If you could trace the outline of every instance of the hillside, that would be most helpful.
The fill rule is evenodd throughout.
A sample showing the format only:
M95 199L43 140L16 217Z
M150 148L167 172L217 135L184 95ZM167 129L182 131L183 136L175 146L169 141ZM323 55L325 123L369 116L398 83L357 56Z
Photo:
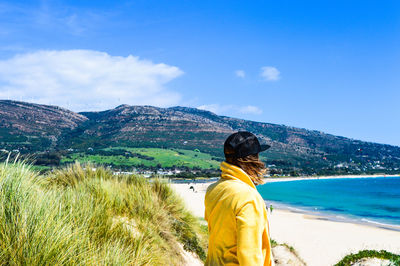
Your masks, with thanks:
M1 108L0 115L0 143L5 150L16 149L22 152L49 151L73 151L75 158L101 153L105 156L117 155L122 156L133 148L156 148L190 150L196 150L213 156L216 162L223 157L222 145L226 137L234 131L247 130L255 133L258 137L272 146L263 156L270 168L278 173L304 174L355 173L400 173L400 147L361 141L315 131L275 124L250 121L222 116L206 111L193 108L181 107L161 108L149 106L136 106L122 105L110 110L99 112L88 112L76 113L57 107L11 101L0 101ZM109 154L111 148L120 148L116 154Z
M88 119L84 116L60 107L5 100L0 100L0 143L4 149L17 149L23 152L34 152L56 146L59 142L58 138L63 134L77 127L77 126Z
M218 116L209 112L195 109L175 107L171 108L160 108L149 106L135 106L121 105L114 109L101 112L87 112L81 113L90 119L82 124L70 134L66 135L63 145L71 146L76 148L92 146L99 147L115 146L144 147L179 148L192 150L196 148L209 153L217 155L221 155L220 149L224 139L235 130L222 121L218 121Z

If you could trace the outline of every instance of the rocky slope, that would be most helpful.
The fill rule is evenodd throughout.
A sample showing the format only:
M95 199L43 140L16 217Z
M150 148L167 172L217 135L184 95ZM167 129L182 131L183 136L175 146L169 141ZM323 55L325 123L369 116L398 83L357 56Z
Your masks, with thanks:
M21 144L12 146L17 149L33 151L43 148L53 147L58 144L58 137L66 132L71 131L84 121L89 120L84 116L60 107L7 100L0 100L0 143L5 146L8 144Z
M122 105L114 109L101 112L85 112L81 114L89 118L89 120L76 129L73 135L66 136L65 145L77 147L87 147L88 144L94 147L116 145L142 147L156 147L193 149L197 148L210 153L215 153L215 151L220 149L222 141L235 130L222 121L217 121L217 116L209 112L188 108L160 108L149 106L134 106Z

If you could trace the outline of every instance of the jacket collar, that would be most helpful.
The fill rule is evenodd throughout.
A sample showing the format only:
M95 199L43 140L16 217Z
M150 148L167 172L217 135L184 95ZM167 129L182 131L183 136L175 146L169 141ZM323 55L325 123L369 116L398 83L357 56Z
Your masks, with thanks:
M220 168L222 172L221 177L221 178L226 179L235 180L239 180L245 183L255 189L257 189L256 188L250 177L241 168L234 165L228 163L224 161L223 163L222 161Z

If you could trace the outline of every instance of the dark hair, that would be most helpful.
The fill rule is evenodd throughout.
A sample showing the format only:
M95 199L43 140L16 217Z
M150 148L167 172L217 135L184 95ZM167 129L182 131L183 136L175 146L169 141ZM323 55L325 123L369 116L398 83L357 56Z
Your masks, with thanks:
M263 175L267 172L267 169L262 161L260 161L259 156L258 154L253 154L241 158L231 157L226 157L226 162L227 162L234 165L239 167L249 175L249 176L256 185L264 183L263 179ZM228 153L229 155L229 150Z

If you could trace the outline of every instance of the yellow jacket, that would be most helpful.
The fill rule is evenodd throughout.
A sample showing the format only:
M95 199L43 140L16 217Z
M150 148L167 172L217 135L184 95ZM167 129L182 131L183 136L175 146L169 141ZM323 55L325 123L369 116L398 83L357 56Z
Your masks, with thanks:
M226 162L221 162L221 168L222 172L220 180L209 186L206 193L205 200L205 218L208 223L209 237L209 243L207 259L205 265L243 265L250 266L273 265L269 237L269 232L266 207L264 202L250 178L242 169Z

